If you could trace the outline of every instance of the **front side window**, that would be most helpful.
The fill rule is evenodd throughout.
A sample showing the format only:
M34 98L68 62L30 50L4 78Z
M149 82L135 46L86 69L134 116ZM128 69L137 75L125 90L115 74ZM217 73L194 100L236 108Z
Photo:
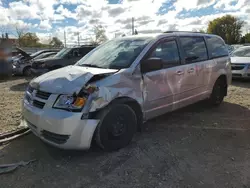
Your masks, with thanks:
M176 64L180 63L180 58L178 49L177 44L175 40L171 40L173 41L166 41L162 42L159 44L157 46L152 52L149 58L159 58L163 61L163 65L176 63Z
M95 49L85 56L79 61L78 61L76 65L82 66L93 67L103 68L116 69L121 69L130 67L130 66L142 51L145 47L152 39L151 37L146 37L144 38L123 38L111 40Z
M64 48L58 52L55 56L57 58L64 58L67 54L68 56L68 53L72 50L69 48Z
M181 44L183 49L184 53L185 62L188 63L193 63L206 60L208 59L208 55L206 45L204 40L203 37L180 37Z
M81 56L84 56L92 50L95 48L93 47L83 47L85 48L80 48L80 51L79 52Z
M226 56L228 56L228 49L223 40L217 37L213 36L206 36L206 40L207 40L210 52L211 52L212 58L216 58Z

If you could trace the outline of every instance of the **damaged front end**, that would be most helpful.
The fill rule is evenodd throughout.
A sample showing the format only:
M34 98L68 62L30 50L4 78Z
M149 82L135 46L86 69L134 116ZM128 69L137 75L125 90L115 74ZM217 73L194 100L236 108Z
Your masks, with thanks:
M78 93L74 92L73 95L64 94L60 95L59 96L53 106L53 108L66 110L68 111L75 112L79 112L83 111L84 115L91 111L94 109L102 108L104 104L103 105L103 100L101 104L99 100L103 98L102 97L98 97L99 87L97 87L94 83L111 75L109 72L109 74L105 74L95 75L86 83ZM87 118L87 115L83 116ZM95 107L92 106L94 105Z
M70 103L73 105L82 105L84 102L84 105L81 111L83 114L81 119L95 119L96 115L99 111L107 106L116 99L123 98L129 98L135 101L142 106L143 101L142 96L140 85L141 81L140 78L132 80L128 74L123 72L123 73L116 74L112 73L95 75L87 82L77 94L74 94L74 100Z

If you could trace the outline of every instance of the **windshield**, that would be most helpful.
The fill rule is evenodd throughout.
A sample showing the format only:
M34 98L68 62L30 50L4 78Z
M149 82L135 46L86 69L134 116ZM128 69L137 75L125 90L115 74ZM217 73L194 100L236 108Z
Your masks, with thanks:
M77 64L77 65L82 66L87 66L103 68L117 69L128 68L149 42L150 42L151 38L139 38L135 39L120 39L112 40L106 43L95 50L80 60Z
M57 53L54 57L61 58L62 58L70 52L72 50L69 48L63 48L62 50Z
M34 58L36 60L37 59L41 59L49 56L51 53L49 52L50 53L45 53L41 54Z
M250 57L250 48L241 48L236 50L232 53L232 55L230 56L235 57Z

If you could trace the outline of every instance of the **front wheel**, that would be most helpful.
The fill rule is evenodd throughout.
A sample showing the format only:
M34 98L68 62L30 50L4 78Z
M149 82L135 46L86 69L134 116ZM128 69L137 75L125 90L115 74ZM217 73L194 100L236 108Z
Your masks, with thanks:
M224 80L223 79L219 79L215 82L212 93L209 99L209 103L214 106L219 106L222 102L223 101L226 94L227 86Z
M96 141L99 146L103 149L107 151L112 151L117 150L124 147L128 145L132 139L136 131L137 124L137 120L135 112L127 105L121 104L115 104L105 109L98 115L100 119L100 122L97 128L96 133Z
M31 67L25 67L23 71L23 75L26 76L31 76Z

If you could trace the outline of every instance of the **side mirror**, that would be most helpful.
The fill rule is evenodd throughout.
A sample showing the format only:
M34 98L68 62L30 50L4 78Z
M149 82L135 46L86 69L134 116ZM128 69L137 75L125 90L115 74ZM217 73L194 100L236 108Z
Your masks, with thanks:
M161 58L149 58L149 59L141 61L141 72L144 73L148 72L155 71L159 70L163 68L163 62Z

